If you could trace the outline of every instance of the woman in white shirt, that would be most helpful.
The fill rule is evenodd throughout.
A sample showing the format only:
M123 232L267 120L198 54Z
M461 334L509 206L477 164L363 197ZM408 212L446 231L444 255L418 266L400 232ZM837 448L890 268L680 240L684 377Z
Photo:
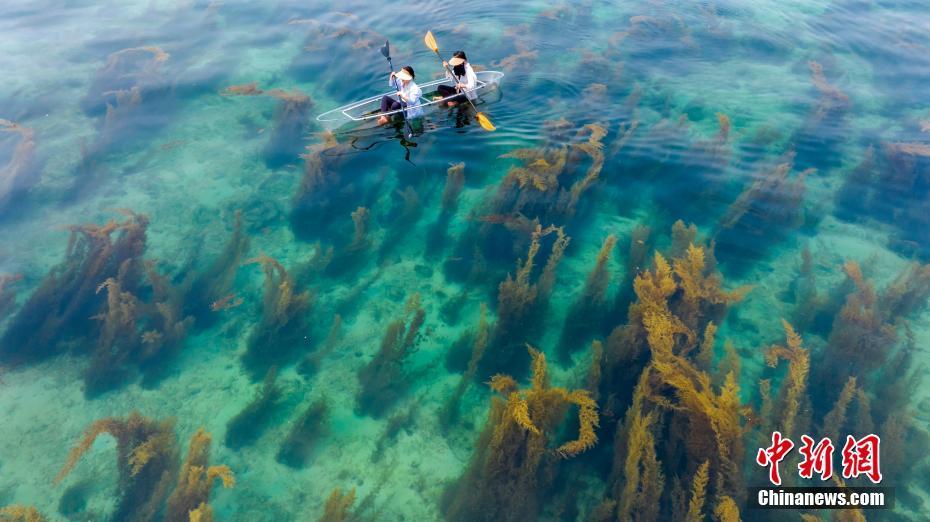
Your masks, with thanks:
M453 80L456 84L453 86L440 84L437 88L440 96L437 99L453 96L457 93L464 93L454 97L446 102L449 107L453 107L461 103L466 102L466 97L474 102L477 96L474 90L477 84L477 77L471 65L467 62L467 58L464 51L459 50L454 53L452 58L447 62L442 62L446 70L446 77ZM451 65L453 76L448 70Z
M405 110L406 118L415 118L422 115L422 107L419 106L422 92L419 86L414 82L415 74L412 66L405 66L396 72L392 72L389 78L389 84L397 89L396 98L386 95L382 97L380 111L384 113L395 111L407 107L413 107ZM388 123L389 119L385 114L378 118L378 124L381 125Z

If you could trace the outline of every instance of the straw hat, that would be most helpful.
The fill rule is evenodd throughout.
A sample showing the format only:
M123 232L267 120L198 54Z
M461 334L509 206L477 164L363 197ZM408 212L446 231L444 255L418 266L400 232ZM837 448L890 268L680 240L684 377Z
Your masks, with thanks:
M467 60L465 53L462 51L456 51L453 56L448 62L450 66L457 66L462 64L466 62Z
M413 76L405 69L400 69L400 70L396 72L395 76L399 79L404 81L408 81L413 80Z

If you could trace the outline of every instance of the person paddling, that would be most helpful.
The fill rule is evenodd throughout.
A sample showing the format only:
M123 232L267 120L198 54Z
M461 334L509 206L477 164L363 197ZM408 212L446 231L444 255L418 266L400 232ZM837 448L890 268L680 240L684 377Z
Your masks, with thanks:
M454 107L460 103L467 102L466 98L473 101L478 97L474 90L477 84L477 76L468 61L464 51L459 50L454 53L452 58L447 62L443 60L443 65L446 70L446 78L451 79L455 82L455 86L444 85L440 85L436 88L440 96L433 99L440 99L455 95L457 93L463 93L453 97L445 103L450 107ZM451 65L452 74L448 70Z
M414 82L415 72L411 66L405 66L396 72L392 72L389 78L389 84L397 89L396 98L386 95L382 97L380 111L384 113L396 111L402 108L411 107L405 110L406 117L409 119L418 117L422 115L422 107L420 107L420 99L422 96L422 92L419 86ZM389 120L387 115L382 115L377 119L378 125L385 125Z

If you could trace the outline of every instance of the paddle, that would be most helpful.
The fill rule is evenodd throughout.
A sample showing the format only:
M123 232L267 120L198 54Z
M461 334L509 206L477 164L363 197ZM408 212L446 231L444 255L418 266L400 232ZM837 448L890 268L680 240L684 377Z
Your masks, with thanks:
M386 58L389 64L392 75L394 71L390 52L389 41L386 40L384 45L380 49L381 54ZM413 135L412 129L406 117L406 109L400 111L402 115L407 133L407 138L410 139ZM400 91L401 89L396 77L392 77L393 84L396 90ZM402 106L406 105L401 99Z
M463 94L468 102L477 113L477 119L481 127L488 131L494 131L496 128L486 116L482 112L478 111L473 102L468 98L467 94ZM429 30L426 34L424 39L426 46L435 52L440 61L444 61L440 53L437 42L430 30ZM444 66L447 71L449 72L453 79L457 77L448 66Z

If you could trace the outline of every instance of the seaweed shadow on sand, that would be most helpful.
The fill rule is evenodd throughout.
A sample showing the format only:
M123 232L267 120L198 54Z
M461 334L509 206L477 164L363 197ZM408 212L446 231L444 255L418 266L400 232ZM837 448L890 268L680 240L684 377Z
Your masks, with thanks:
M225 445L232 449L240 449L254 444L261 435L269 426L281 403L282 395L282 389L276 384L277 368L272 366L268 371L263 382L258 388L252 400L226 424Z
M305 468L311 461L312 456L319 446L328 426L329 407L325 397L310 403L298 417L294 420L288 433L278 450L276 460L280 463L295 469Z

